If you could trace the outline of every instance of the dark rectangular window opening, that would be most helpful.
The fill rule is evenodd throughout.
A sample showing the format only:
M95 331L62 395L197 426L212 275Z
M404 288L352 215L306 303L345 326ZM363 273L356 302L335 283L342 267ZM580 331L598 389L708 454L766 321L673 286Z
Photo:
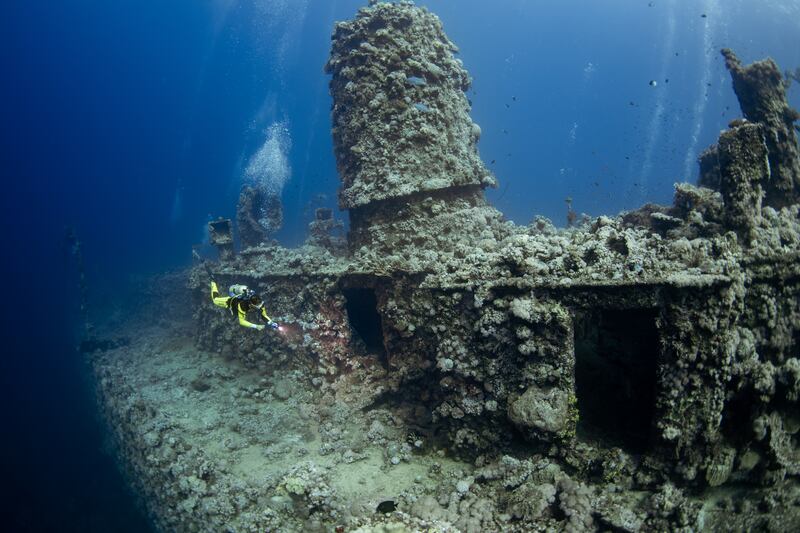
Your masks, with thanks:
M578 436L600 441L610 446L618 446L632 453L644 453L649 448L652 434L656 392L659 339L656 323L657 311L652 309L606 310L599 309L578 312L575 319L575 373L577 402L579 411Z
M356 336L362 342L367 353L378 357L383 365L386 361L386 351L383 338L382 321L377 309L377 300L374 289L368 288L348 288L343 291L346 301L346 309L351 328Z

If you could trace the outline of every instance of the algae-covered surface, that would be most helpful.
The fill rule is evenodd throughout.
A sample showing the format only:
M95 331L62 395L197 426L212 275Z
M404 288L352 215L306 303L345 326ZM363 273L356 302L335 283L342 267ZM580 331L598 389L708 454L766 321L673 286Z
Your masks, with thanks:
M305 246L288 249L264 238L280 221L276 211L258 232L258 191L244 190L237 213L249 236L235 255L226 221L218 221L220 260L148 280L152 300L106 333L137 338L129 345L109 343L92 355L100 404L113 431L120 460L156 525L163 531L464 531L790 531L800 529L800 181L794 111L787 105L784 78L772 60L743 66L731 50L722 51L746 119L736 120L701 157L699 184L676 184L673 205L649 205L614 216L572 217L566 229L538 217L525 227L511 223L485 199L484 189L496 183L476 152L480 129L470 118L469 77L437 16L410 3L373 3L334 28L329 62L334 146L342 182L338 204L351 216L346 240L331 210L317 210ZM211 279L223 287L243 283L262 294L280 329L249 330L211 301ZM163 304L196 311L167 321L155 309Z
M107 410L125 457L138 468L130 473L148 502L165 505L171 500L176 506L161 526L166 529L211 530L222 527L234 530L327 530L331 524L351 524L355 516L372 517L382 503L393 508L402 498L434 491L446 479L464 478L473 466L448 457L444 450L431 448L421 437L413 435L389 410L377 408L364 412L321 396L300 372L279 370L267 376L241 364L195 348L193 339L177 328L172 330L138 321L130 326L141 334L142 345L108 350L94 360L101 401Z
M522 440L468 457L452 449L423 422L429 415L380 403L366 407L347 404L348 391L359 386L341 377L337 393L315 384L306 372L278 364L266 373L235 359L196 347L191 323L152 321L153 314L142 309L143 316L113 330L138 332L140 343L103 352L94 358L100 401L110 422L129 475L160 529L188 531L334 531L504 531L561 530L590 531L609 528L624 531L679 529L790 531L797 519L800 488L791 478L765 486L731 482L715 488L682 487L666 479L635 479L647 458L610 445L601 458L581 463L597 441L571 441L574 448L565 458L562 450L533 451ZM258 338L266 347L282 340ZM174 278L160 281L172 287Z

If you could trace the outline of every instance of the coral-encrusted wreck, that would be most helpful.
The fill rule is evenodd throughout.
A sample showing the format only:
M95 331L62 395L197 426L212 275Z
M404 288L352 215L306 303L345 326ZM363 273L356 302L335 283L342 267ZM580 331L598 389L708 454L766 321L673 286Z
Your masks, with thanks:
M375 412L388 412L396 428L426 444L415 452L462 461L461 476L440 479L436 488L393 495L399 512L386 518L343 511L334 504L309 503L302 521L316 517L322 528L342 523L367 528L389 519L409 527L452 527L463 531L534 530L664 530L680 528L800 528L797 481L800 474L800 163L793 123L799 116L788 107L778 67L770 60L743 67L730 50L723 51L747 119L736 121L701 158L701 187L678 183L672 207L650 205L617 217L604 216L561 231L543 219L515 227L485 201L483 189L496 183L476 152L481 129L471 121L465 92L471 81L436 15L403 2L374 4L336 26L327 70L331 75L333 135L342 185L338 204L351 215L347 246L327 246L316 225L315 238L299 250L264 245L248 248L216 269L220 284L247 282L265 293L269 308L287 328L286 336L265 342L260 334L245 334L208 302L207 277L200 267L192 271L199 347L258 369L266 377L291 367L298 382L310 387L322 428L333 412L367 420L365 435ZM309 522L269 522L267 518L220 517L174 507L167 524L185 523L288 528ZM291 475L274 490L311 499L306 489L296 489ZM707 492L726 483L737 488L724 493ZM403 454L387 453L388 469ZM346 455L334 437L326 445ZM145 475L170 483L151 471Z

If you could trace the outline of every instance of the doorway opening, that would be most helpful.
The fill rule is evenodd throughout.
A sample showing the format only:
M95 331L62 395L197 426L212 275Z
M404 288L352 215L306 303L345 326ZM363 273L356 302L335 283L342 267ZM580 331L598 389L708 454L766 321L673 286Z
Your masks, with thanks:
M644 453L650 446L655 406L659 349L659 338L656 323L657 311L653 309L601 310L580 311L575 318L575 380L579 418L578 429L579 435L607 442L611 446L619 446L633 453Z
M375 355L384 363L386 359L386 349L384 343L381 317L377 309L377 299L373 288L348 288L343 291L346 301L346 310L351 327L353 331L363 344L367 353Z

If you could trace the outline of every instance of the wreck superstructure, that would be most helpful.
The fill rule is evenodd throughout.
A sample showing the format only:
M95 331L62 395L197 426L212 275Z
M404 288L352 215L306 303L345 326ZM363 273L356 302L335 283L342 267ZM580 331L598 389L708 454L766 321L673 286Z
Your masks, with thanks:
M482 506L482 530L564 527L578 532L604 527L627 531L698 527L701 505L691 492L731 484L769 489L784 522L799 524L796 483L800 470L800 204L800 163L792 123L798 115L787 106L779 69L770 60L743 68L731 51L723 51L747 120L736 121L701 158L701 186L677 184L673 206L649 206L615 217L603 216L561 231L542 218L526 226L514 226L484 200L483 189L496 183L476 152L481 128L471 121L465 91L471 81L436 15L404 2L373 4L334 28L330 61L334 145L342 184L338 204L351 215L346 249L321 235L336 224L322 212L308 245L293 250L260 243L233 257L226 251L215 273L220 284L247 283L260 291L289 333L271 342L235 330L228 319L207 303L207 275L196 267L190 281L197 310L197 345L212 356L240 361L266 376L288 367L302 377L319 401L357 415L378 408L390 411L398 425L446 455L473 465L470 490L456 485L459 501ZM163 518L164 527L241 524L243 510L221 516L173 504ZM451 521L455 528L472 532L474 524L457 522L442 497L423 511L410 504L424 497L409 498L400 521L408 525ZM154 486L169 485L166 460L141 470ZM756 519L741 511L736 527L751 527ZM345 522L340 511L320 518L322 524ZM351 525L366 525L377 519L353 513ZM123 442L140 440L133 429L121 429ZM260 504L256 497L243 508L253 514ZM180 491L154 499L182 501ZM146 464L145 455L131 454L130 462ZM267 524L251 516L248 528Z

